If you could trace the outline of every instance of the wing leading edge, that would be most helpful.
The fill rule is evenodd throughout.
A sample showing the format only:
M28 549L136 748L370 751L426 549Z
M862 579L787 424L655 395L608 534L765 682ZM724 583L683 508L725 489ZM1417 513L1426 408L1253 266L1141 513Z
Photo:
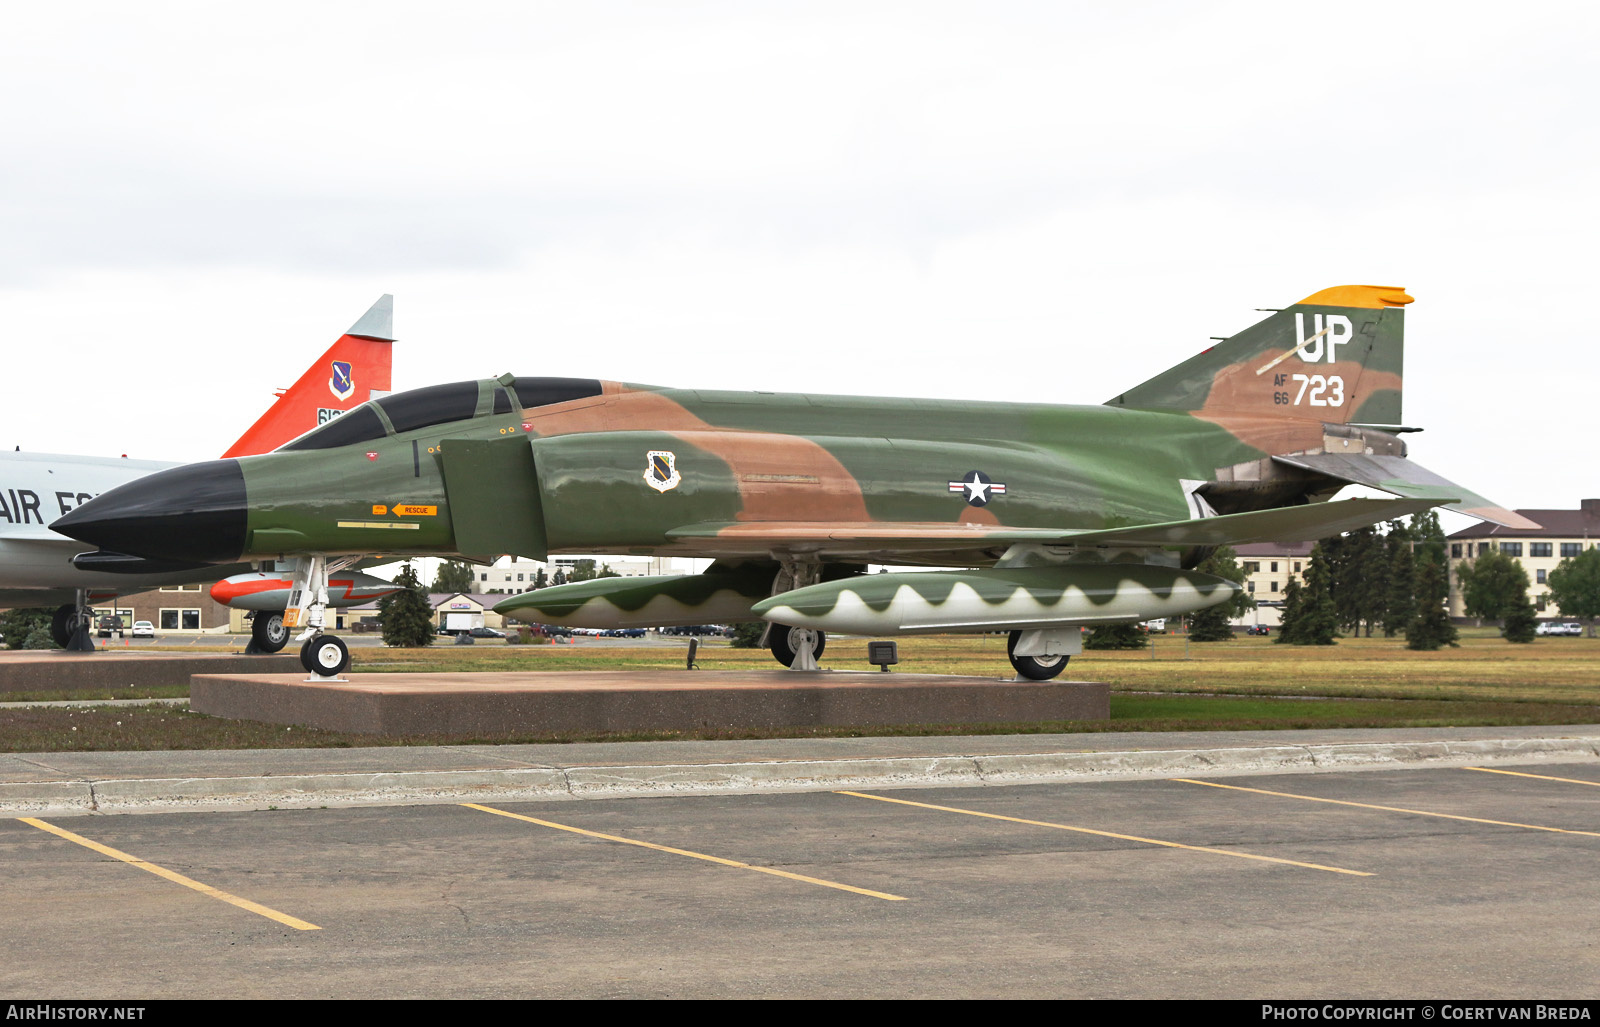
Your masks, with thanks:
M1086 531L920 522L787 522L773 521L699 524L675 529L667 534L675 541L694 542L730 555L792 550L827 556L887 556L990 551L1018 543L1143 547L1177 547L1231 545L1255 542L1294 542L1323 537L1414 514L1441 504L1440 499L1357 499L1193 519Z

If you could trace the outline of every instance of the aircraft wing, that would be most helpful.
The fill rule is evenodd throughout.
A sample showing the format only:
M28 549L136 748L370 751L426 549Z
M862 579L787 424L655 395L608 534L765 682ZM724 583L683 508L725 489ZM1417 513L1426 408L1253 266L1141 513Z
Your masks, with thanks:
M1358 499L1194 519L1080 531L1058 529L915 522L787 522L769 521L701 524L675 529L667 533L672 540L715 540L725 546L729 554L764 554L775 550L870 558L876 562L893 562L896 555L908 557L993 551L1018 543L1175 547L1232 545L1255 542L1295 542L1317 539L1409 515L1441 504L1441 499Z
M1406 498L1431 500L1437 503L1458 503L1454 511L1507 527L1519 529L1539 529L1540 525L1513 511L1504 508L1400 456L1324 453L1307 455L1274 456L1273 461L1355 484L1365 485Z

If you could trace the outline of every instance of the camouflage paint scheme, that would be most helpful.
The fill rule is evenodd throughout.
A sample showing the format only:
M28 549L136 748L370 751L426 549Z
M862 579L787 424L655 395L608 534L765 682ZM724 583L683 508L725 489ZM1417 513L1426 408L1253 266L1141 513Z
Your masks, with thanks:
M1034 628L1066 623L1085 625L1125 622L1178 615L1226 602L1240 590L1237 584L1212 575L1139 564L1053 566L957 572L924 572L862 575L845 581L806 586L754 604L754 614L785 625L867 635Z
M872 563L1007 569L1029 563L1046 566L1020 589L1036 606L1084 612L1065 595L1106 598L1104 581L1079 589L1077 556L1118 547L1164 572L1198 563L1208 545L1262 540L1301 541L1452 502L1485 519L1515 525L1516 515L1409 462L1401 435L1404 292L1391 287L1345 286L1318 292L1098 407L712 391L569 379L503 379L477 381L473 416L397 431L385 410L407 392L370 404L379 427L370 439L330 448L278 452L236 460L245 498L240 538L199 554L184 527L184 498L142 499L138 517L119 521L112 491L56 525L76 537L154 558L263 559L302 553L495 556L605 553L715 557L724 572L747 566L737 585L650 583L647 597L623 578L561 586L500 604L511 615L611 627L657 598L657 613L694 623L760 595L784 592L783 568L820 563L845 578ZM524 409L517 392L523 382L550 383L586 394ZM1007 579L968 575L961 582L983 603L1013 603L1017 588L995 599ZM1373 485L1406 498L1321 503L1350 481ZM1191 574L1192 610L1221 594ZM893 582L926 600L946 579ZM874 583L849 588L865 609L882 600Z

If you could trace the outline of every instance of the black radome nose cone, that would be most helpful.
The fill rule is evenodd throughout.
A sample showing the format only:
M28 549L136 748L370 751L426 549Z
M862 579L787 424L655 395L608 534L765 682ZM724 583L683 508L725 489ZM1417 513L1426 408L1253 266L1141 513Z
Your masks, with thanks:
M230 459L192 464L160 471L107 491L53 522L50 529L75 539L96 544L103 549L155 559L205 563L229 563L237 560L245 547L247 521L245 483L238 461Z

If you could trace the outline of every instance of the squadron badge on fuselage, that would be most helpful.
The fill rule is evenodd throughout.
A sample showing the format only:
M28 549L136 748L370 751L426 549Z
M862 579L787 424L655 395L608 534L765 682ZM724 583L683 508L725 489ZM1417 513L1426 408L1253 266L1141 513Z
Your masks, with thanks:
M976 507L986 506L992 497L1006 492L1006 484L994 482L988 475L976 470L967 472L961 480L948 482L949 492L963 492L968 505Z
M351 363L346 361L332 361L331 366L332 375L328 383L331 392L341 401L348 400L353 394L355 390Z
M644 479L649 486L659 492L663 493L675 487L682 479L675 467L675 453L668 451L650 451L647 455L647 467L644 473Z

